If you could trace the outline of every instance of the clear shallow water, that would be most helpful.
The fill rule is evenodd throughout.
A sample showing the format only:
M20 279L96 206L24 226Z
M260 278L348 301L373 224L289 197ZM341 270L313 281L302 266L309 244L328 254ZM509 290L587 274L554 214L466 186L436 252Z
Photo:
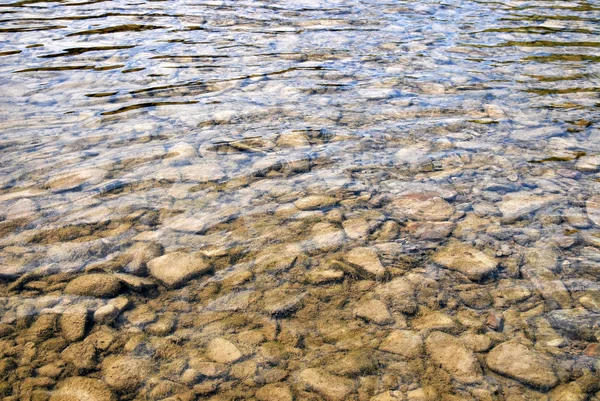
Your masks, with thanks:
M23 2L1 2L0 33L0 171L1 355L2 395L14 399L63 399L77 390L79 399L293 399L360 400L475 399L598 399L600 276L600 174L598 115L600 5L593 2L171 2Z

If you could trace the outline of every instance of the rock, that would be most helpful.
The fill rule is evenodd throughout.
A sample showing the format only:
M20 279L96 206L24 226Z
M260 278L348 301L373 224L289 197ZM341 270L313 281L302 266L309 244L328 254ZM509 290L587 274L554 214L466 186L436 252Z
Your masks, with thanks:
M563 211L563 216L572 227L579 228L587 228L591 226L590 221L585 213L579 208L570 208L572 209L567 209Z
M263 299L263 310L269 314L274 315L288 315L300 308L302 304L302 296L296 290L275 289L265 292Z
M346 236L352 239L358 239L363 238L369 235L372 228L368 221L363 218L353 218L343 221L342 225L344 229Z
M443 221L445 222L410 222L406 225L406 229L414 236L422 240L431 241L438 241L448 237L455 227L455 223Z
M173 252L154 259L147 263L148 268L151 275L160 281L166 286L170 288L175 288L179 287L189 280L210 271L211 267L200 254L190 254L182 252Z
M600 332L600 314L591 312L583 308L576 308L572 309L568 309L554 310L548 313L546 317L552 327L559 332L571 338L584 340L593 342L597 341L597 337Z
M467 347L477 352L483 352L488 350L492 347L492 342L490 338L485 335L479 334L475 334L467 332L468 333L463 333L460 337L460 341Z
M415 332L406 330L399 331L394 331L387 336L382 342L378 348L382 351L388 352L399 355L407 359L411 359L419 357L423 351L423 342L421 336Z
M312 271L306 275L308 283L319 285L342 281L344 276L344 272L331 269L327 269L325 270L320 270Z
M547 358L530 349L524 345L514 342L504 342L491 350L486 359L488 367L492 370L502 375L510 377L530 386L537 388L548 389L553 387L559 382L552 368L552 362Z
M460 340L450 335L440 332L433 332L428 337L425 343L427 352L434 363L439 365L450 374L452 378L464 384L471 384L480 383L483 379L482 371L480 366L472 351L466 348Z
M244 311L260 297L259 292L249 290L247 291L234 291L216 299L206 306L208 310L236 312Z
M225 375L228 371L228 365L221 363L209 362L196 358L191 358L189 362L189 366L196 371L201 375L208 378L214 378L219 377Z
M507 222L513 222L526 217L540 209L555 203L561 199L560 197L555 195L539 196L526 192L520 192L513 194L505 195L502 199L498 206L503 216L503 220Z
M372 277L381 278L386 275L386 271L379 259L377 252L373 248L360 247L353 249L344 255L345 261L357 268L362 272Z
M382 301L378 300L370 300L359 304L354 311L355 316L363 319L368 322L372 322L379 325L385 325L394 323L395 321L386 306Z
M112 393L105 383L100 380L84 377L70 377L58 383L57 389L51 392L49 401L117 401L117 397Z
M287 384L283 383L271 383L257 390L255 396L258 401L293 401L293 394L290 388Z
M561 385L552 390L549 395L550 395L549 400L552 401L586 401L587 397L586 393L582 389L575 381L570 383Z
M413 193L402 196L391 203L392 213L396 218L423 221L447 221L454 213L454 207L446 201L440 197L425 193Z
M403 313L412 314L416 312L417 306L414 286L407 280L403 277L399 277L390 281L390 282L379 285L375 290L382 300L386 302L389 307L392 311L398 311Z
M81 340L85 336L85 332L88 314L88 309L81 305L76 305L66 309L60 317L60 327L63 338L68 342L75 342Z
M106 170L92 168L82 170L58 174L53 176L50 180L46 182L46 187L52 191L57 193L77 189L85 184L98 184L103 180L106 174Z
M229 341L223 338L214 339L208 344L206 353L209 358L214 361L220 363L232 363L240 359L243 355L235 345Z
M309 389L318 393L328 401L343 401L347 399L348 395L354 391L354 382L349 379L336 376L328 373L321 369L315 368L309 368L304 370L299 374L298 379L300 383Z
M103 298L109 298L117 295L121 289L121 281L112 275L104 274L86 274L78 277L68 283L64 290L66 294Z
M586 202L586 210L588 218L597 226L600 226L600 195L596 195L589 198Z
M596 291L589 291L578 299L579 303L584 307L591 312L600 314L600 292Z
M356 350L345 353L341 358L335 356L327 365L327 370L335 375L352 377L361 376L374 372L377 368L377 362L373 356L373 353L369 350Z
M102 306L95 311L93 317L94 321L99 324L110 324L118 317L121 312L115 305L111 304L107 304Z
M298 209L303 210L314 210L328 208L333 206L337 204L338 200L330 196L322 195L313 195L303 198L299 199L293 203Z
M91 344L87 342L78 342L70 345L61 352L61 357L65 362L69 362L78 369L85 370L90 370L97 367L97 356L95 347Z
M417 330L432 330L449 331L453 331L457 327L455 321L449 316L439 311L430 311L432 312L424 313L423 315L412 321L412 326Z
M369 401L399 401L404 400L403 396L402 395L399 391L394 392L390 391L386 391L384 392L376 395L370 398ZM398 392L398 395L393 394Z
M436 263L451 270L455 270L465 275L470 279L474 281L478 281L496 271L498 263L496 259L491 257L469 245L455 241L452 241L440 249L432 256L432 260Z
M126 251L125 255L130 262L125 266L124 271L131 274L138 275L145 275L147 268L147 262L162 255L163 249L161 245L153 242L137 242Z
M575 164L575 168L580 171L585 172L596 172L600 171L600 155L592 155L588 156L584 156L579 158Z
M151 372L151 362L145 359L129 356L112 356L106 358L102 364L102 371L104 379L110 387L118 391L127 393L134 391L144 383L148 379Z

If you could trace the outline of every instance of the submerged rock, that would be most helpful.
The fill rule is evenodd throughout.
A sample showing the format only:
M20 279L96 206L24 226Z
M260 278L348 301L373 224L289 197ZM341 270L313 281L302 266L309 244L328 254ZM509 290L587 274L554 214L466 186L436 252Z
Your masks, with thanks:
M519 192L517 193L504 196L498 206L503 216L503 219L508 222L512 222L526 217L532 213L542 208L552 204L560 200L560 197L554 195L540 196L532 194L528 192Z
M451 270L455 270L466 275L470 279L474 281L478 281L496 271L498 263L496 259L488 255L469 245L455 241L452 241L440 249L432 256L432 260L436 263Z
M330 374L321 369L313 368L302 370L298 377L299 382L310 390L317 392L328 401L342 401L346 400L347 396L354 391L354 382L351 380Z
M480 366L472 351L466 348L460 339L445 333L439 332L433 332L428 337L425 343L427 351L433 362L440 365L450 374L453 379L465 384L471 384L480 383L483 379L482 371Z
M391 206L393 214L398 217L411 220L426 221L444 221L449 219L454 213L454 207L446 201L440 197L425 193L416 193L404 195L392 202Z
M491 350L486 359L488 367L492 370L500 374L513 378L533 387L548 389L553 387L559 382L552 368L552 363L549 359L534 351L524 345L514 342L506 342L497 346Z
M593 196L586 201L586 210L588 218L597 226L600 226L600 195L595 195L597 196Z
M103 381L91 378L83 377L70 377L58 383L57 389L51 392L50 401L116 401L117 397L112 392Z
M189 280L210 271L211 267L200 254L190 254L182 252L173 252L151 260L147 264L150 274L154 277L162 282L166 286L170 288L175 288L179 287Z
M360 248L355 248L348 252L344 257L345 261L359 269L364 273L372 277L381 278L387 273L381 262L377 253L373 248L359 247Z
M219 338L211 340L207 347L207 356L212 360L218 363L230 363L234 362L238 360L242 357L242 353L239 350L234 344L227 340L223 338Z
M385 325L394 323L394 319L387 308L387 307L382 301L378 300L370 300L359 304L354 311L355 316L363 319L368 322L372 322L379 325Z
M397 330L399 331L394 331L387 336L380 345L379 348L382 351L388 352L399 355L407 359L411 359L419 357L423 351L423 341L420 335L414 331L404 330Z
M76 278L67 284L65 288L65 293L73 295L77 295L104 298L112 297L118 294L121 288L121 281L115 277L107 274L86 274Z
M334 198L329 196L323 195L313 195L303 198L299 199L293 203L298 209L303 210L314 210L326 208L333 206L339 202Z
M125 392L130 392L135 390L150 378L151 364L149 360L141 358L129 356L119 356L115 357L109 357L104 360L102 364L102 368L103 378L110 387L118 391Z

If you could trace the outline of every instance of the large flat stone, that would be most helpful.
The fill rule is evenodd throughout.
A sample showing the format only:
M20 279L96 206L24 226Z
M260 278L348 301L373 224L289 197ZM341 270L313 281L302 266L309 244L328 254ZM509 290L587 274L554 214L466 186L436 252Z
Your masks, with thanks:
M552 368L552 364L550 360L527 347L527 346L514 342L505 342L495 347L487 356L487 364L490 369L498 373L512 378L533 387L547 389L553 387L559 382Z
M162 282L166 286L172 288L176 288L182 285L189 280L202 274L210 270L210 266L200 255L181 252L173 252L154 259L147 263L151 275Z
M438 264L449 269L457 271L464 274L470 279L474 281L478 281L491 273L495 272L498 264L497 260L469 245L455 241L448 242L448 244L441 248L433 255L432 260Z

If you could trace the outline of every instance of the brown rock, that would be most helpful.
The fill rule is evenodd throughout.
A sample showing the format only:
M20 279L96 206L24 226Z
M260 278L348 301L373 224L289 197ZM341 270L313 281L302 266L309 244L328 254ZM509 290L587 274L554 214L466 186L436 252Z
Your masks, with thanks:
M109 390L105 383L100 380L84 377L69 377L58 384L57 389L51 392L49 401L116 401L117 399L115 395Z
M112 297L118 294L121 288L121 282L113 276L106 274L95 274L86 274L78 277L68 283L64 290L66 294L103 298L107 298Z
M533 387L546 389L553 387L559 382L552 368L552 364L549 359L528 348L524 345L514 342L505 342L497 346L491 350L487 357L487 364L490 369L500 374L513 378Z
M183 252L173 252L154 259L147 263L148 268L151 275L160 281L166 286L170 288L175 288L179 287L189 280L207 272L211 269L210 265L205 261L203 257L198 254L190 254Z
M491 257L469 245L455 241L452 241L440 249L433 255L432 260L436 263L449 269L457 271L464 274L470 279L474 281L479 281L484 277L496 271L498 263L496 259Z
M415 332L406 330L399 331L394 331L387 336L380 345L379 348L382 351L393 353L401 356L407 359L411 359L419 357L423 351L423 341L420 335Z
M483 378L482 371L480 366L472 351L466 348L459 339L447 334L440 332L432 332L425 342L427 351L434 363L441 365L454 379L465 384L469 384L480 383Z
M328 373L321 369L313 368L303 370L299 375L298 379L300 383L309 389L318 393L328 401L344 401L354 390L354 382L349 379L339 377Z
M102 368L103 378L110 387L118 391L125 392L132 392L142 385L149 377L151 370L151 362L145 359L128 356L117 356L115 357L108 357L103 361Z

